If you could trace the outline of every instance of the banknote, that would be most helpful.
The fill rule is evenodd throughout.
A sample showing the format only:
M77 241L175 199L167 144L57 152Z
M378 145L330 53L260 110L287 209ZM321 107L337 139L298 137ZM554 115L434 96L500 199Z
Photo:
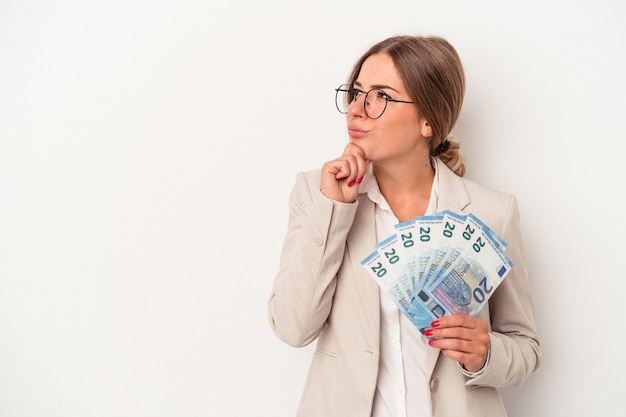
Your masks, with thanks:
M424 282L432 284L438 280L440 276L444 275L451 265L458 257L463 249L463 242L460 236L462 227L466 221L467 216L458 215L450 211L447 211L442 214L441 225L438 229L431 243L434 248L429 260L426 270L427 275Z
M420 289L428 282L429 270L433 268L431 259L438 255L439 249L436 244L438 236L442 234L444 213L437 213L439 214L417 217L415 220L415 227L416 231L415 235L416 243L413 248L413 256L416 263L417 279Z
M490 237L493 241L501 250L505 251L507 244L499 235L492 230L477 217L471 213L467 215L467 222L466 226L470 225L477 229L479 229L484 233Z

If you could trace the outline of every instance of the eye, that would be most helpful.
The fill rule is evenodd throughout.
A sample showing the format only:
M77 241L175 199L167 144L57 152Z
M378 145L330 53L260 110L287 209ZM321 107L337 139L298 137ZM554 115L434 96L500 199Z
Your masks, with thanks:
M350 101L356 101L359 95L361 94L365 94L365 92L361 90L353 88L350 88L349 91L349 95Z
M392 98L382 90L377 90L377 97L382 99L389 100Z

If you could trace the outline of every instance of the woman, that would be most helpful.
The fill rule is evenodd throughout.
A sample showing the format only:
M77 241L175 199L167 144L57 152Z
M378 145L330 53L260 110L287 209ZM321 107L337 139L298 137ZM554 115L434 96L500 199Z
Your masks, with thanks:
M278 338L293 346L304 346L317 339L317 345L297 415L314 417L461 416L506 416L506 411L496 388L520 385L539 365L541 359L515 197L486 188L462 177L466 168L457 143L448 137L460 113L464 92L464 73L456 50L444 39L436 37L401 36L389 38L373 46L355 65L347 84L337 89L338 108L346 114L349 141L341 156L324 164L322 169L298 174L290 199L290 218L280 263L269 304L270 323ZM476 318L468 315L447 315L434 321L423 336L374 281L360 262L371 253L377 241L394 234L394 224L445 210L475 215L508 243L506 251L514 266Z

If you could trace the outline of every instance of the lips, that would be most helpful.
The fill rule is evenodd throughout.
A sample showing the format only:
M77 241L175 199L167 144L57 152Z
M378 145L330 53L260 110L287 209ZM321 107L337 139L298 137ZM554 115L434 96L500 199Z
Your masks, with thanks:
M354 138L358 138L362 137L367 134L367 131L363 130L353 126L348 126L348 133L350 137Z

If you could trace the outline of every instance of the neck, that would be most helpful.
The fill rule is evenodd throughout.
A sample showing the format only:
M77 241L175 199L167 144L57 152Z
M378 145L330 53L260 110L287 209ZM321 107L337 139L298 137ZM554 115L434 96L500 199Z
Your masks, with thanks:
M398 164L396 160L392 163L382 163L374 162L372 167L381 191L386 196L384 189L390 192L403 194L417 191L423 189L428 189L428 194L430 194L430 190L434 176L434 168L432 167L430 157L428 156L417 161L413 160L406 163Z
M424 215L427 209L430 198L431 191L434 178L434 170L431 164L430 158L427 154L426 157L419 160L404 164L394 164L374 163L373 169L381 192L400 222L406 221L418 216Z

